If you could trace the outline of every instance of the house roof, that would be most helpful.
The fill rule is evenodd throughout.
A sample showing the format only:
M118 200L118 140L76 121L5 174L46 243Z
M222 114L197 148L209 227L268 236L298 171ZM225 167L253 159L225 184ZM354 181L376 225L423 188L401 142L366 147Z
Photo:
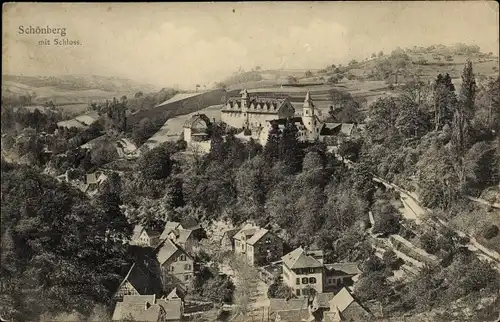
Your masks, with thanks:
M355 125L351 123L342 123L340 132L346 135L350 136L351 135Z
M180 295L177 287L174 287L166 297L166 299L170 300L175 299L180 299L182 298L181 293Z
M253 245L266 235L269 231L268 230L263 228L259 228L252 236L251 238L247 240L247 244Z
M166 314L166 319L167 321L172 320L180 320L182 316L182 301L179 299L158 299L155 303L159 305L165 310Z
M358 268L358 264L356 263L351 262L347 263L343 263L325 264L325 268L327 269L327 274L330 275L355 275L360 274L362 273L360 269Z
M140 236L142 233L144 229L145 228L141 225L135 225L133 231L132 240L136 240L140 238Z
M163 231L160 236L161 241L162 240L167 239L170 232L180 227L180 223L178 222L174 222L168 221L165 225L165 227Z
M169 239L164 239L157 248L157 258L160 264L161 265L162 265L167 261L178 251L180 251L186 255L187 257L192 258L184 249Z
M197 113L192 115L185 121L184 126L186 128L191 128L196 121L201 120L205 123L205 124L207 127L210 122L209 118L204 114Z
M301 309L306 309L307 311L308 304L306 300L304 299L297 299L293 298L288 300L283 299L271 298L269 300L270 305L269 308L269 312L274 312L290 310Z
M179 231L178 229L178 235L176 241L179 243L185 243L189 238L192 235L193 231L191 230L180 229Z
M309 311L308 308L304 308L306 309L301 309L282 311L276 312L276 321L289 322L311 321L312 321L316 320L314 318Z
M154 301L146 300L142 298L132 299L131 298L136 296L128 296L126 295L123 302L117 302L113 316L113 320L121 320L131 318L136 321L149 322L157 322L159 318L163 308L159 305L154 303ZM125 300L126 296L130 298L126 301Z
M74 119L69 119L71 120L68 120L57 122L57 126L59 127L72 128L72 127L77 128L82 128L86 127L85 125L78 121Z
M273 97L250 96L248 99L248 103L247 112L253 112L269 114L276 114L282 106L289 102L288 98L284 97ZM230 97L223 106L221 110L223 112L232 112L241 111L242 101L242 97Z
M335 295L335 293L331 292L328 292L324 293L317 293L316 296L315 296L318 302L320 308L329 308L330 306L330 301Z
M307 254L303 248L300 247L282 257L283 262L291 269L304 268L310 268L321 267L324 265L313 257Z
M144 302L154 303L156 299L155 295L124 295L122 302L127 304L146 303Z
M150 292L157 293L158 289L158 285L156 285L156 281L152 278L152 275L145 266L141 268L137 263L134 263L129 270L118 288L123 284L128 281L140 294L144 294Z
M352 304L355 300L346 288L344 287L329 301L331 309L336 307L341 312L343 312L348 306Z
M174 103L180 101L203 94L204 92L197 92L193 93L183 93L177 94L171 98L155 106L155 108L158 107L169 104Z
M75 117L75 121L76 120L79 122L84 124L85 125L90 125L97 121L99 118L99 116L97 112L93 112L95 113L90 113L82 115Z
M240 228L236 234L234 234L233 238L240 240L243 238L241 237L249 238L254 234L258 227L253 224L249 223L247 223L241 229Z

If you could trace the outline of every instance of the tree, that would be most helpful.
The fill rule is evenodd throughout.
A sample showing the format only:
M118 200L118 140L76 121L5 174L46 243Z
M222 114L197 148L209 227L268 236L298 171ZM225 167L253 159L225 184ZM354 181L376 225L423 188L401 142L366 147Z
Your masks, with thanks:
M444 76L439 74L436 79L434 86L434 92L435 126L435 130L437 130L445 124L450 124L453 116L453 112L456 107L457 101L455 93L455 88L451 80L451 78L448 73Z
M372 59L377 57L376 53L375 52L371 54L371 57Z
M384 56L384 55L383 51L380 51L378 55L378 57L380 57Z
M118 158L118 154L116 146L114 142L108 140L104 140L97 143L90 151L91 159L92 164L96 166L100 166L108 163L113 161Z
M460 91L460 98L461 106L464 110L465 118L469 121L473 119L475 111L475 102L477 87L474 75L473 70L472 62L468 59L464 67L462 75L462 85Z
M397 209L389 202L385 201L376 201L372 209L375 219L375 223L373 229L373 233L390 234L398 233L400 228L400 216Z
M140 120L138 125L134 130L132 134L133 139L136 144L139 145L143 144L146 140L154 134L156 129L154 125L149 118L148 119L147 117Z
M293 295L293 290L288 286L279 281L274 281L269 287L267 293L268 298L288 299L292 297Z
M127 265L123 237L130 237L131 227L125 227L113 217L109 217L100 205L89 200L80 192L47 176L38 173L35 169L24 167L16 167L6 172L2 166L2 202L1 207L2 239L7 238L11 241L2 241L2 261L1 270L3 294L9 294L15 302L15 308L21 314L7 310L4 303L0 305L2 318L21 320L37 320L39 316L45 313L60 313L76 311L85 315L89 314L97 303L107 303L120 282L120 274Z
M295 125L291 120L287 120L282 134L280 138L279 146L280 152L280 159L294 172L300 171L302 167L303 153L300 147L297 135L298 131L297 127Z
M211 301L218 304L227 303L231 303L232 301L235 286L227 276L224 277L218 276L208 280L203 286L203 296L204 296Z
M158 180L166 178L170 175L173 167L173 162L170 157L170 154L166 151L164 147L160 146L152 149L148 151L142 155L138 162L142 177L146 180Z

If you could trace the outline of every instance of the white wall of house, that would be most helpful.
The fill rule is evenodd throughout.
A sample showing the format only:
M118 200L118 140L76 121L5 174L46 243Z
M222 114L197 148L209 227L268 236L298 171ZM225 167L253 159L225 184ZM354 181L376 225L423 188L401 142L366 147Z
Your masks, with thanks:
M304 289L311 287L315 289L318 293L323 293L323 268L314 268L294 269L296 270L289 269L283 264L283 280L285 284L292 288L295 295L299 296L308 295L304 293Z

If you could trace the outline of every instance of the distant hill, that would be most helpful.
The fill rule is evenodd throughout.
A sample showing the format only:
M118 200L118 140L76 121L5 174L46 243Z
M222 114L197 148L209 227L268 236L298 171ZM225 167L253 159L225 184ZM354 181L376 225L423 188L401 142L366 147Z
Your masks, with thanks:
M417 76L424 80L434 79L440 73L449 73L453 79L459 79L466 59L470 59L474 65L474 72L479 79L490 76L498 75L499 59L491 53L482 53L477 45L456 44L452 46L436 45L425 47L417 46L405 49L398 48L391 53L383 54L376 53L371 57L361 61L351 61L348 65L333 64L320 70L309 69L297 70L255 70L236 73L222 81L230 89L239 89L244 88L251 89L272 87L278 85L292 84L295 82L299 84L309 84L328 83L333 79L339 80L346 79L352 81L385 81L389 83L396 83L395 74L398 73L398 82L404 82L406 78Z
M58 89L71 91L76 90L100 90L110 92L154 92L160 89L156 86L148 84L143 84L127 78L90 75L67 75L54 77L52 76L40 76L36 77L28 76L6 75L2 75L2 82L7 81L38 88L43 87L53 87Z
M92 101L98 101L115 97L120 97L124 95L128 97L134 96L138 92L148 93L152 92L157 93L160 89L155 86L147 84L143 84L129 79L124 78L89 75L70 75L54 77L41 77L9 75L2 75L2 102L17 105L21 105L42 104L46 102L53 101L56 106L83 104L87 104Z

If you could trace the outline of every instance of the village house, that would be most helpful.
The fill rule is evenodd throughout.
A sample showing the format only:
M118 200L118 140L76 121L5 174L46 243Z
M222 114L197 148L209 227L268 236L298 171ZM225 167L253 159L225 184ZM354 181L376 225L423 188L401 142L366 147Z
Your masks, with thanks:
M310 322L318 320L312 311L311 302L307 298L293 299L285 300L287 299L278 299L272 298L269 302L269 320L277 322L289 322L308 321Z
M147 229L141 225L135 225L132 236L130 242L131 245L143 246L152 247L156 247L160 240L159 238L160 234L157 232L151 229Z
M346 288L342 288L329 302L329 311L325 312L323 316L323 321L328 322L351 321L364 321L369 320L372 314L360 305Z
M204 236L202 227L197 221L193 219L188 218L179 222L175 222L169 221L167 222L163 231L160 236L160 240L170 239L176 244L182 247L186 251L192 255L197 250L199 246L199 242Z
M234 253L245 256L249 264L258 266L278 260L283 252L283 241L276 235L267 229L261 228L252 224L247 224L242 228L233 236L234 242Z
M357 267L356 263L348 263L324 264L323 251L319 250L306 250L300 247L282 257L282 272L283 282L291 288L296 296L309 296L312 288L317 293L322 293L336 290L345 285L352 285L354 280L361 272Z
M126 295L160 295L163 291L161 281L155 272L144 263L138 262L132 264L124 278L117 288L117 290L112 299L118 300L122 299Z
M235 247L235 242L234 235L240 231L240 229L231 229L224 232L221 239L221 249L225 251L234 251Z
M172 286L182 287L184 290L189 289L194 278L195 271L194 264L195 266L194 258L185 250L168 238L161 242L155 251L157 259L161 268L163 280L165 286Z
M129 319L135 321L155 322L176 321L180 321L183 315L183 303L181 299L173 297L170 293L166 298L157 299L155 295L125 295L122 302L117 302L113 314L112 321L121 321Z

